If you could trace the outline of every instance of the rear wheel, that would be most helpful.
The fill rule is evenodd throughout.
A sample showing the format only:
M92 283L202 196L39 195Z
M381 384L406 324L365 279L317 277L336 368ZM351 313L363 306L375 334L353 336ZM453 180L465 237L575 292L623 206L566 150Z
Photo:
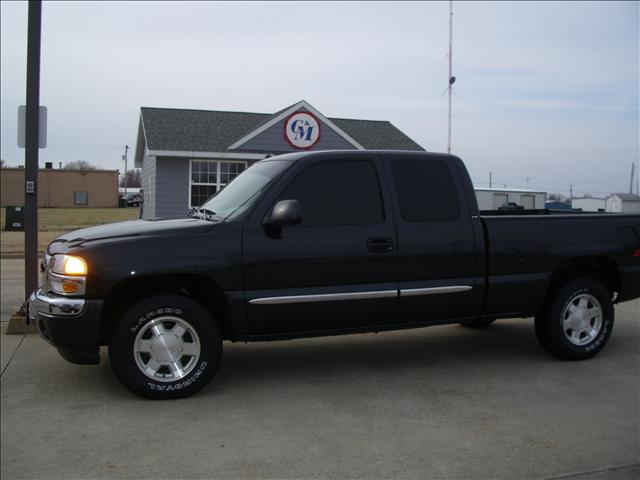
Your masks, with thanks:
M608 290L598 281L588 278L580 278L569 282L560 288L543 312L536 317L535 322L536 335L543 347L549 352L559 357L570 360L581 360L590 358L597 354L606 344L611 334L614 322L614 309Z
M109 353L112 367L117 376L125 386L135 393L146 398L165 399L189 396L206 385L218 368L222 349L221 338L216 323L207 310L190 298L177 295L158 295L144 300L131 307L119 321L113 333L109 346Z
M465 326L463 327L478 329L487 327L495 322L496 318L480 318L476 319L468 320L460 322L460 325Z

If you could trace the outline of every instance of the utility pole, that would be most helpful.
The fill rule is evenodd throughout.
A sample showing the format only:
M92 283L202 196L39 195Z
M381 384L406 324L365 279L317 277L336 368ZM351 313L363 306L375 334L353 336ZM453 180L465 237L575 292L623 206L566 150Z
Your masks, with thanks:
M570 188L570 199L574 198L573 197L573 190L572 186L573 187L571 183Z
M633 194L633 192L634 176L635 162L633 162L631 166L630 187L629 190L630 195L631 194Z
M489 175L489 188L492 188L492 173L490 170Z
M125 152L123 156L122 157L125 163L124 180L124 193L126 196L127 192L127 182L128 184L127 177L127 154L129 147L128 145L125 145Z
M29 299L30 294L38 288L38 217L37 182L39 163L39 123L40 107L39 103L40 83L41 21L42 4L40 0L31 0L28 4L28 20L26 94L25 151L25 285L25 300Z
M449 56L448 83L448 140L447 153L451 154L451 145L452 113L452 89L456 79L452 74L452 63L453 59L452 48L453 14L453 1L450 0L449 5L450 9L449 22L449 51L448 58Z

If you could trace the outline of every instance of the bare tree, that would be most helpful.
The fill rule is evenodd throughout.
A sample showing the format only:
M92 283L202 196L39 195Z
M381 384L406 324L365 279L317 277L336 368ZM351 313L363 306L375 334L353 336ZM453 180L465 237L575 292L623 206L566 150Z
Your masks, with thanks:
M550 195L549 193L548 200L551 201L564 202L568 199L563 195L558 193L551 193Z
M141 169L129 169L126 173L120 180L120 187L125 187L125 176L126 178L126 187L141 188Z
M64 164L64 169L79 170L99 170L102 169L89 162L84 160L78 160L74 161L68 162Z

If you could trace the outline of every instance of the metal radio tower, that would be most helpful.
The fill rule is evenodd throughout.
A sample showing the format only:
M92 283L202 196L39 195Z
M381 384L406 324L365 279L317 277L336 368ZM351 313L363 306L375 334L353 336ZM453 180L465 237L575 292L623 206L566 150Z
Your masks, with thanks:
M449 1L449 14L449 50L448 57L449 59L448 82L448 140L447 153L451 153L451 137L452 115L452 95L453 85L457 79L452 74L452 63L453 59L452 48L453 16L453 1Z

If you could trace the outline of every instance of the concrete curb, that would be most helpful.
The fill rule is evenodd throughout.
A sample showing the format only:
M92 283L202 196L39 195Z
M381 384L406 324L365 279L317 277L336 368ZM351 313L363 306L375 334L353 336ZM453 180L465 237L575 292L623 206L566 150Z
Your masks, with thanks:
M32 334L38 332L36 326L34 322L27 324L26 321L26 316L19 312L16 312L11 315L4 335Z

